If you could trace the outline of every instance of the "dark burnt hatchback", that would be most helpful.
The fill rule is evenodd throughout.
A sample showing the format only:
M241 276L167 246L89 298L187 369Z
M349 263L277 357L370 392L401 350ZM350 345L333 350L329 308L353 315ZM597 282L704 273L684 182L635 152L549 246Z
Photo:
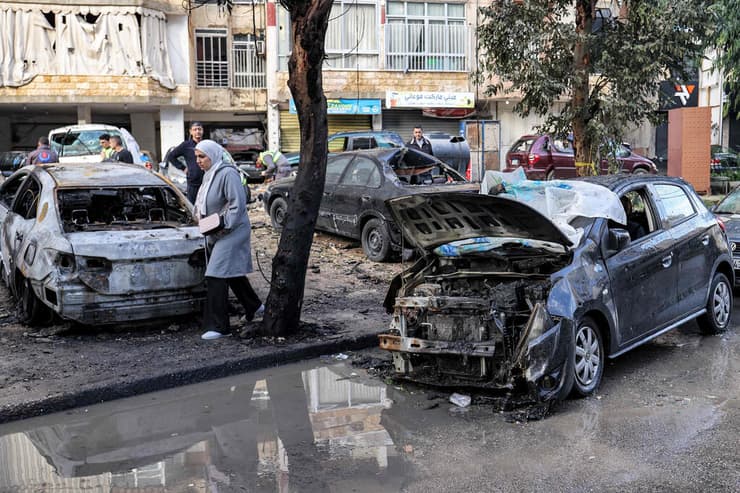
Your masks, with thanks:
M392 352L396 375L434 385L468 386L528 392L538 400L562 399L571 393L586 396L598 389L607 358L614 358L694 318L705 333L717 333L726 330L730 322L734 276L727 240L717 221L687 183L679 179L645 175L629 177L611 175L582 180L540 183L524 191L547 197L542 203L559 203L570 211L542 211L512 197L447 193L401 197L387 202L403 234L426 255L392 281L384 306L394 316L389 331L381 336L381 347ZM579 200L580 189L586 189L600 200Z
M325 185L315 229L360 240L366 256L373 261L385 261L402 250L402 238L397 227L393 222L385 203L387 199L416 193L454 191L477 191L478 185L467 182L459 173L438 159L413 149L397 148L363 150L330 155L327 162ZM295 178L291 177L273 182L262 196L265 208L270 215L274 229L281 229L286 219L288 204Z

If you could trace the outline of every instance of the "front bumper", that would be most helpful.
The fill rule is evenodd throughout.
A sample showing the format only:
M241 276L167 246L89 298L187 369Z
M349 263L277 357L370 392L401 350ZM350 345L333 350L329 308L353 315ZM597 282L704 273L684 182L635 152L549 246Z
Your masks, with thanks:
M38 298L64 319L87 325L109 324L171 317L198 312L202 310L206 295L205 284L183 289L165 289L120 295L108 295L97 293L81 282L55 283L38 284L31 282Z

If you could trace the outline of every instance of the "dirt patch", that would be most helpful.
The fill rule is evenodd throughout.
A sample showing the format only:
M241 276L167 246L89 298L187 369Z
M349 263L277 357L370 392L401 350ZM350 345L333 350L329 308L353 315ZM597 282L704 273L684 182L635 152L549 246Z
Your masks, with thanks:
M281 354L281 350L334 341L353 340L380 332L387 327L390 319L381 306L389 281L403 266L399 263L375 263L367 260L357 242L317 232L312 248L306 282L302 324L297 334L288 338L242 338L237 335L214 341L203 341L198 337L202 331L200 316L105 327L88 327L65 323L37 329L20 324L16 304L5 287L0 287L0 422L9 419L2 413L21 402L35 399L39 402L91 388L111 388L149 379L157 375L175 374L198 375L198 368L243 360L246 355L254 354L263 364L272 362L269 356ZM280 237L272 229L263 208L253 206L250 210L255 271L249 278L263 301L268 293L272 259ZM238 334L241 307L235 302L231 314L232 327Z

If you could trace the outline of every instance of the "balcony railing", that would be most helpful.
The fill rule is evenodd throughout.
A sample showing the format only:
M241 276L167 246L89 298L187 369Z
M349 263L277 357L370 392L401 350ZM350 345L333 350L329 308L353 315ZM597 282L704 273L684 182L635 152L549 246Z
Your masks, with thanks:
M466 60L465 49L467 37L467 26L463 25L402 24L387 23L386 28L386 69L391 70L428 71L466 71Z

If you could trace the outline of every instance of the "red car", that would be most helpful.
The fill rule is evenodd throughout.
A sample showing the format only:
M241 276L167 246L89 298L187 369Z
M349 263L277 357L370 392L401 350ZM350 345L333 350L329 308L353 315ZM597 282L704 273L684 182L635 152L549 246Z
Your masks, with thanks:
M574 152L571 142L566 139L558 139L548 135L525 135L514 143L506 156L506 171L512 171L519 167L523 167L529 179L547 180L572 178L578 176L575 165ZM643 173L657 174L657 169L654 163L648 159L633 152L624 145L618 145L615 150L616 158L620 165L623 172L636 174ZM600 169L600 174L607 174L609 170L609 163L608 159L602 159Z

